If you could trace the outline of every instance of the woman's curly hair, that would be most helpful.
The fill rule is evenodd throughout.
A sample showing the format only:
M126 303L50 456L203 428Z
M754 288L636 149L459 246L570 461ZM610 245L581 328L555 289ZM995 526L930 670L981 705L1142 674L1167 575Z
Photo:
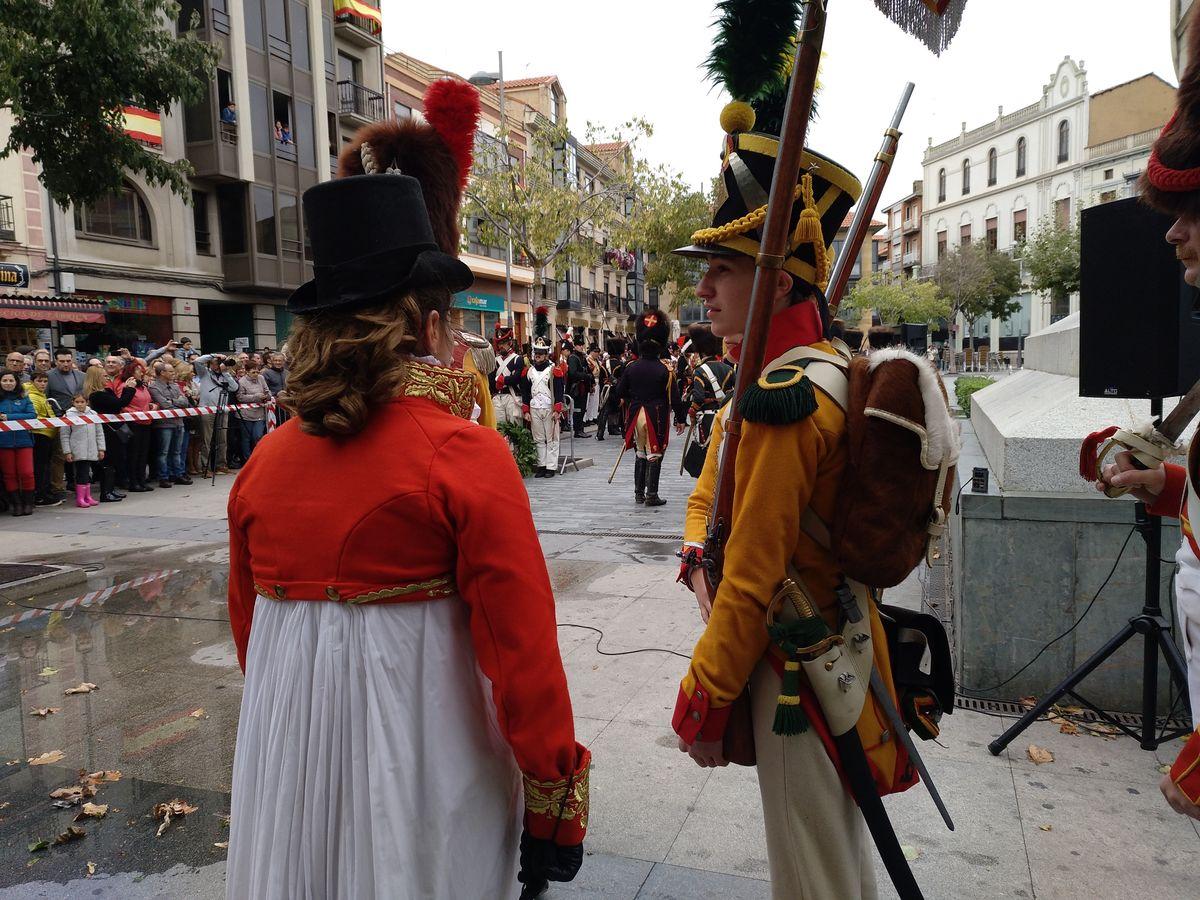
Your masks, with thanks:
M298 316L288 341L290 363L286 391L279 399L300 421L301 430L316 436L350 436L362 431L375 407L396 397L405 375L405 355L417 353L423 325L431 311L438 311L445 323L451 294L442 287L430 287L368 305L344 309L335 308Z

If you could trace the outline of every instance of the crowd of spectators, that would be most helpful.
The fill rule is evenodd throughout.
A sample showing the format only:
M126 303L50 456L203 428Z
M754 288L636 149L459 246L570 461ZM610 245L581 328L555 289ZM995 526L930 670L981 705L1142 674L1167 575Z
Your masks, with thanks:
M0 420L62 417L71 425L14 431L0 428L0 510L15 516L31 515L36 507L60 506L69 487L79 508L123 500L129 492L146 492L194 483L192 478L231 474L248 460L266 431L266 407L225 411L144 422L90 424L78 417L91 413L113 414L265 402L285 392L287 375L285 355L269 349L232 354L202 353L185 337L136 358L127 348L105 357L79 355L69 349L8 352L0 379Z

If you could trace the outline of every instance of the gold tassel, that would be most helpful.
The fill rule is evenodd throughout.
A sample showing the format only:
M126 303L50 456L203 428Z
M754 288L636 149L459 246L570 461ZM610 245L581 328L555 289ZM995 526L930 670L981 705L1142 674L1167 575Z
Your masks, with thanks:
M800 195L804 206L793 234L791 244L794 249L806 243L813 245L817 287L824 291L828 285L829 265L826 245L825 245L821 218L815 201L811 174L805 173L800 182Z

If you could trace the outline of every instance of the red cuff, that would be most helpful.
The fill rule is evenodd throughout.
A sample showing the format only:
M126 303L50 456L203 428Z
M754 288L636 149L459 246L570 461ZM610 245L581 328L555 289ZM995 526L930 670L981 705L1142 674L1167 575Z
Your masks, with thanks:
M522 406L523 413L527 414L531 412L530 407L527 403Z
M1152 515L1173 518L1179 518L1187 485L1187 474L1184 466L1168 463L1164 467L1166 478L1164 487L1153 504L1147 506L1147 512Z
M1200 730L1193 733L1181 751L1170 771L1170 776L1172 780L1188 798L1193 804L1200 804Z
M693 570L701 566L703 558L703 549L684 545L679 554L681 561L680 571L676 583L682 583L690 590L695 591L690 582L690 575Z
M707 691L698 684L690 697L680 689L672 721L673 730L689 745L698 741L713 742L722 738L733 707L710 708L710 698Z
M589 775L591 756L589 749L577 744L577 764L575 772L568 777L544 782L524 776L524 789L526 810L524 820L525 827L533 837L552 841L559 846L576 846L583 842L587 829L589 809Z
M554 413L561 413L563 408L563 403L555 403L554 408Z
M505 385L505 380L504 376L500 375L496 377L496 384L497 390L503 390Z

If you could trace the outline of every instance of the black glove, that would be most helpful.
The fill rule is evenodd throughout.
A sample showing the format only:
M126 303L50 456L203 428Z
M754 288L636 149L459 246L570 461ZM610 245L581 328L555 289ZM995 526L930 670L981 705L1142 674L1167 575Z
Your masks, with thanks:
M527 831L523 831L520 843L520 868L517 880L526 887L521 897L536 897L544 890L548 881L568 882L574 879L582 863L583 855L583 845L561 846L549 840L534 838Z

